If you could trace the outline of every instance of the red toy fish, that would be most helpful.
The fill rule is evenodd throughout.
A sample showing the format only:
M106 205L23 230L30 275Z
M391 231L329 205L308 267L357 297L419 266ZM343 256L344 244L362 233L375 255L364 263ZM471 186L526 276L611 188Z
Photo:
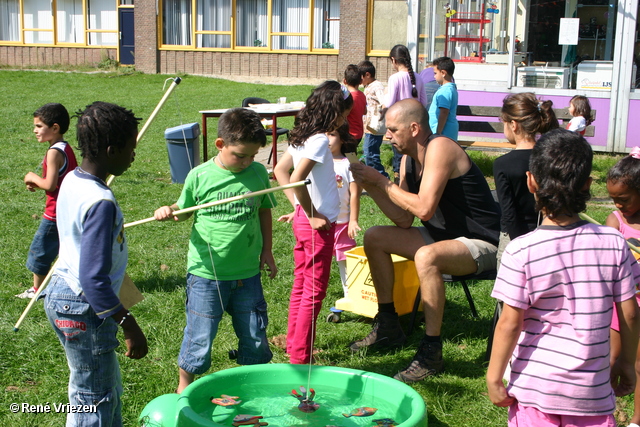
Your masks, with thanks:
M299 388L302 394L298 394L294 388L290 394L298 399L300 403L299 402L298 408L301 412L308 413L312 413L319 409L319 404L315 403L313 399L315 395L315 390L311 387L308 394L305 387L301 386Z
M248 425L249 426L256 426L254 427L265 426L269 423L259 421L264 417L260 416L256 416L241 414L234 417L232 425L235 427Z
M360 407L355 409L354 409L348 414L343 413L342 415L347 418L352 416L361 417L370 416L374 414L377 410L377 408L365 407Z
M239 398L238 396L231 396L222 394L220 398L211 398L211 402L218 405L224 406L228 406L237 405L241 403L243 402L240 400L235 400Z

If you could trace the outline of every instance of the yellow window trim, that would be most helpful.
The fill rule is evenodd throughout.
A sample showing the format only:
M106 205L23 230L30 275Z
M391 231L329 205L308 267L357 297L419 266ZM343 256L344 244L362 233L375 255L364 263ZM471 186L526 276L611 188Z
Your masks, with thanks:
M313 40L313 14L315 0L308 0L309 13L308 24L309 32L303 33L277 32L272 32L272 0L267 0L267 22L266 47L242 46L237 46L235 41L236 27L235 11L237 10L236 5L236 0L232 0L231 8L232 12L230 19L231 31L218 31L192 30L192 35L196 36L200 34L227 35L231 36L231 47L227 48L201 48L195 47L195 42L190 45L173 45L163 44L163 0L158 1L158 8L159 12L157 18L158 49L164 51L174 50L179 51L185 51L189 50L198 51L229 52L281 53L306 54L324 54L335 55L339 53L339 50L334 48L315 48L312 46ZM290 50L280 49L276 50L269 47L272 37L280 36L308 37L307 49ZM191 0L192 28L197 28L196 14L192 12L197 10L197 0Z
M19 33L20 41L4 41L0 40L0 46L15 46L38 47L76 47L89 48L93 49L98 48L117 49L119 44L111 45L89 45L87 36L91 33L107 33L118 34L119 30L108 30L88 28L88 23L87 0L81 0L84 26L84 42L80 43L73 43L59 42L57 35L57 25L58 21L57 14L53 13L54 9L57 13L57 4L56 0L52 0L50 11L52 15L53 28L24 28L24 0L19 0L19 22L20 28ZM43 32L48 33L52 33L52 39L51 43L28 43L24 41L26 32L34 33ZM115 4L114 12L121 8L133 8L135 5L119 5L117 0L113 0Z

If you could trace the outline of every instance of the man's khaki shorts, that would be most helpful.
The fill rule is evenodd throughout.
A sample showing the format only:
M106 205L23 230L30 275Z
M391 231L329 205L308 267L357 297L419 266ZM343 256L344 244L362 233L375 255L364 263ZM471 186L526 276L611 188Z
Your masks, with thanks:
M460 237L453 240L459 241L465 245L475 261L477 266L476 275L485 271L495 270L497 267L497 261L496 256L498 251L498 247L485 241L477 239L471 239L464 237ZM418 228L424 240L428 245L436 242L431 236L425 227L415 227Z

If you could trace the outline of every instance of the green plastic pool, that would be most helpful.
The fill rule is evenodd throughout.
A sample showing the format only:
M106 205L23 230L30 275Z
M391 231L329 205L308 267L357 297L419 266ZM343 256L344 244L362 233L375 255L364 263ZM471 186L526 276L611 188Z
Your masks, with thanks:
M355 427L362 426L375 427L375 419L392 418L398 427L427 427L427 414L425 404L421 396L409 386L392 378L365 371L329 366L312 366L310 372L308 365L268 364L238 367L221 371L202 377L186 388L181 395L168 394L157 397L146 406L140 416L140 425L147 427L167 427L232 426L233 418L238 414L258 415L263 417L260 421L268 423L269 427L281 427L302 426L319 427L330 426ZM301 386L314 388L316 394L314 400L321 408L310 414L301 412L298 408L298 400L289 394L294 388L297 392ZM211 397L219 397L223 394L240 397L242 404L231 406L221 406L211 403ZM371 407L377 409L376 413L367 417L343 416L360 407Z

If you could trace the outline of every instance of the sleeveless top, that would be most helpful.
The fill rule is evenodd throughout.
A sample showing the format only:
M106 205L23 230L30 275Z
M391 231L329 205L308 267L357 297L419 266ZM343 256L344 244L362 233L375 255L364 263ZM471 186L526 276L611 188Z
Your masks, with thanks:
M613 213L619 222L619 230L625 239L635 246L640 246L640 231L630 226L624 222L622 215L617 209ZM639 255L632 251L637 260Z
M59 141L49 147L49 150L53 149L59 151L64 156L64 162L62 166L58 171L58 182L54 191L46 191L45 209L43 215L44 218L56 222L56 207L58 194L62 183L66 175L77 167L77 161L71 146L65 141ZM46 178L47 173L46 154L42 163L43 172L42 177Z
M448 240L463 237L482 240L497 246L499 241L500 221L500 207L493 197L487 182L477 165L470 159L471 165L469 171L459 177L448 180L435 213L429 221L421 221L435 241ZM414 172L415 168L415 160L409 157L406 162L405 175L410 192L418 195L421 179L417 179ZM432 135L429 140L435 137L442 137L438 135Z

